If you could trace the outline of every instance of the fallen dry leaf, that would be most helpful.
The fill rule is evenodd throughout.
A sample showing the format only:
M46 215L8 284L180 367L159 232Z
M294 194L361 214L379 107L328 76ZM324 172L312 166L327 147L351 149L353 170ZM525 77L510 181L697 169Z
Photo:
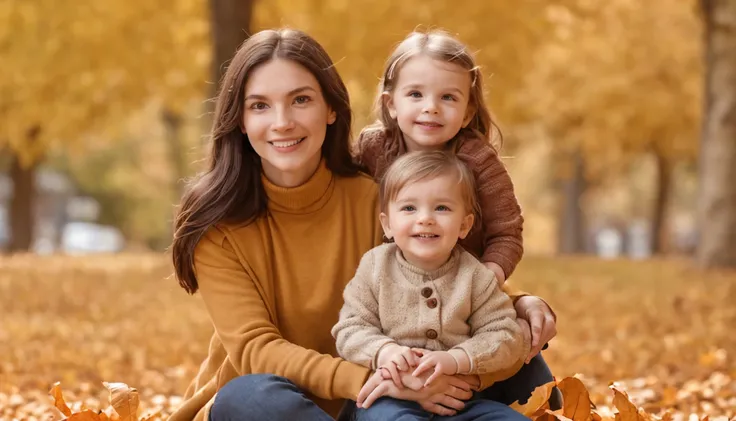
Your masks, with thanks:
M613 385L609 388L611 388L614 393L613 404L619 412L616 415L616 421L647 421L639 412L637 407L630 401L629 397L625 392L618 389Z
M60 382L56 382L53 386L49 392L49 394L53 397L54 401L54 406L63 414L68 417L71 415L71 411L64 400L61 389Z
M564 379L558 383L558 387L562 393L564 398L562 415L574 421L588 421L592 419L591 408L592 405L589 394L583 383L579 379L572 377Z
M99 414L91 410L88 409L80 412L75 413L68 417L66 421L100 421L100 417Z
M533 417L536 413L543 414L545 413L543 407L548 401L555 384L554 381L536 387L531 396L524 405L519 404L519 400L509 405L509 406L518 412L528 417Z
M120 418L120 421L137 421L137 414L140 401L138 391L134 388L129 387L127 384L121 383L111 383L103 382L104 386L110 391L110 403Z

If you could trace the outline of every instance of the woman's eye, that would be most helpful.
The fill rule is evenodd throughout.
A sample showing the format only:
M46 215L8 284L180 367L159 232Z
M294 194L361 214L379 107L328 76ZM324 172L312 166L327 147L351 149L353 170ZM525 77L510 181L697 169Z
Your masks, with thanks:
M311 99L309 96L303 95L299 95L301 96L297 96L294 100L295 103L299 104L303 104L307 103L311 101Z
M256 103L252 103L249 108L255 110L262 110L267 108L267 106L265 103L261 102L254 102Z

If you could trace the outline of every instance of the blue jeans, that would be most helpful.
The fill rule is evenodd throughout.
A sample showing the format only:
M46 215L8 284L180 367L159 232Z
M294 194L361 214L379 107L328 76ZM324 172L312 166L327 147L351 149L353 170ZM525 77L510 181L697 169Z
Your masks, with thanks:
M228 421L232 420L245 421L278 421L282 420L297 421L333 421L332 417L320 408L312 401L295 385L285 378L270 374L252 374L233 379L219 390L210 412L210 421ZM510 379L496 384L482 392L477 393L462 413L451 419L467 421L472 420L521 419L519 414L503 406L516 400L525 402L535 387L552 380L552 375L541 356L537 356ZM355 410L354 403L348 404L338 420L347 420L355 416L356 421L365 421L375 419L395 419L392 415L387 417L386 412L396 410L396 406L389 403L408 404L409 410L421 409L416 403L385 398L376 401L370 409L351 414ZM439 417L435 419L449 419Z
M456 415L451 417L441 416L425 411L418 403L411 401L404 401L386 397L377 399L369 409L355 409L354 421L382 421L386 420L407 421L451 420L456 421L498 421L502 420L519 421L528 421L529 419L503 403L483 399L475 397L466 403L465 408Z
M454 417L446 417L434 416L423 410L418 404L408 401L402 401L390 398L382 398L378 400L368 410L355 409L355 421L394 420L451 420L455 421L484 420L529 420L507 406L517 400L522 404L526 403L531 394L536 387L548 383L554 379L543 357L539 354L523 367L512 377L504 381L498 382L483 391L475 393L472 399L466 403L465 409ZM552 410L558 409L562 407L561 393L555 388L549 401Z
M279 421L283 420L294 421L334 421L332 417L307 398L297 386L285 378L269 374L252 374L238 377L230 381L218 391L210 413L210 421Z

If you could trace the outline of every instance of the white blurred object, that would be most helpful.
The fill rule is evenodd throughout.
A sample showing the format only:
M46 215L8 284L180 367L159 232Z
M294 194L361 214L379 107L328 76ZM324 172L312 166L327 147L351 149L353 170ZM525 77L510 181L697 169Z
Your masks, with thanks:
M621 256L623 247L623 239L621 233L617 230L613 228L604 228L599 231L595 237L596 251L599 257L606 259L614 259Z
M60 244L61 251L65 253L72 254L105 253L113 253L121 251L124 246L124 238L120 231L115 227L83 222L73 222L65 225L62 234Z
M652 237L651 226L647 220L639 219L631 223L628 228L628 254L631 259L645 259L651 257L652 253L651 246Z

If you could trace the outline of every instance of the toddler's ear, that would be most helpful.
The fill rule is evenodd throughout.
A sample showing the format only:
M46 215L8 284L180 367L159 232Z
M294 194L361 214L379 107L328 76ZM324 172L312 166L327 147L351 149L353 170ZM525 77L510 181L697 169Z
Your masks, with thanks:
M475 219L473 214L468 214L463 220L460 229L459 238L462 239L466 238L473 226L474 219Z
M381 212L379 216L379 219L383 229L385 237L390 240L391 240L393 236L391 230L389 221L388 217L385 213Z

